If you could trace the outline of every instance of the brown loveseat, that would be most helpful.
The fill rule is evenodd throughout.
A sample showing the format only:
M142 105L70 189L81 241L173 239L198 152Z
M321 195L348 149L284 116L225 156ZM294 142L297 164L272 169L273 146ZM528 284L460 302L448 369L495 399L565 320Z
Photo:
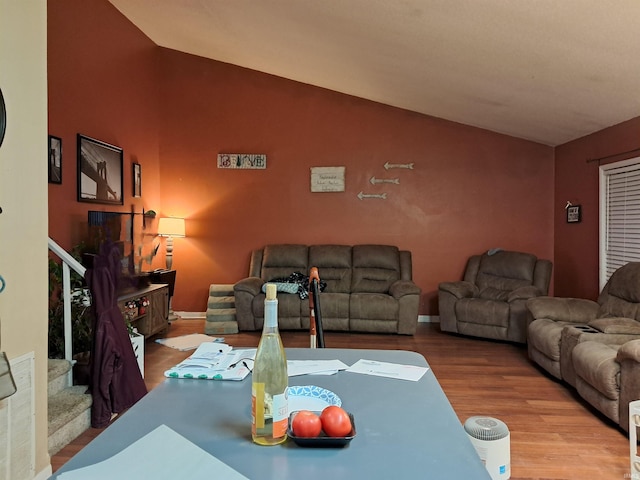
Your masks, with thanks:
M248 278L243 279L234 285L236 316L239 330L257 330L262 328L264 311L264 294L261 287L268 281L286 278L296 273L308 275L311 267L317 267L322 282L326 282L326 287L320 295L323 326L324 330L378 332L414 335L417 326L419 303L421 290L412 280L412 266L411 253L389 245L268 245L252 252ZM279 325L281 329L309 329L309 301L296 293L278 291Z
M631 262L614 271L600 294L597 302L585 299L571 298L542 297L529 300L526 305L535 318L528 327L528 350L530 358L552 375L575 387L580 396L622 428L628 431L628 405L630 401L640 399L640 262Z
M472 256L468 261L463 281L440 283L439 291L440 326L443 331L494 339L526 343L527 326L532 317L526 307L526 300L548 293L552 266L550 261L536 258L533 254L496 249L481 255Z

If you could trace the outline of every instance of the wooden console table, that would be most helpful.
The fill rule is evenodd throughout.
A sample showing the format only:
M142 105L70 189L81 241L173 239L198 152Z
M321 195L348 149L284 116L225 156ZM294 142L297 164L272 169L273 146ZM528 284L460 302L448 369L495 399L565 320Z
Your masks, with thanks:
M149 305L145 307L144 313L138 313L129 319L132 325L137 328L139 333L144 335L145 339L168 328L169 298L169 286L166 284L152 284L147 287L128 292L118 297L118 306L123 313L126 321L128 318L126 312L126 304L133 301L140 305L140 299L144 297L148 299Z

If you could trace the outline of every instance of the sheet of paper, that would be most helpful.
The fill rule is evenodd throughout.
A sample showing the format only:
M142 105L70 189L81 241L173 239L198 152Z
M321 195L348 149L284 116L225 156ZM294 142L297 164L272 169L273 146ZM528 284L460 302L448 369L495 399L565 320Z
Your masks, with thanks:
M336 373L340 370L344 370L349 367L340 360L287 360L288 377L311 374L316 375L331 375Z
M164 478L198 480L210 480L216 478L228 480L247 480L247 478L215 457L200 448L165 425L161 425L114 456L104 461L59 475L59 480L114 480L137 480L145 478L158 479Z
M190 365L207 367L211 367L220 363L224 358L227 353L232 351L232 347L226 344L209 342L201 344L192 355L179 364L182 365Z
M423 367L375 361L371 360L361 359L345 371L349 372L363 374L386 377L414 381L418 381L429 368Z
M217 380L242 380L252 371L256 349L244 349L234 350L226 344L215 344L206 346L202 345L194 354L165 372L165 376L172 378L204 379Z

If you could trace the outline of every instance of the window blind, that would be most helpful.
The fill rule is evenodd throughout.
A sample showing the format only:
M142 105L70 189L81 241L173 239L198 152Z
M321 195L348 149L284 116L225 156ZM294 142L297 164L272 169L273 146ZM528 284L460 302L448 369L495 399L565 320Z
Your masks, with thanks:
M631 164L627 161L604 167L602 171L604 178L604 239L603 258L601 258L601 272L606 276L600 280L603 285L615 270L632 261L640 261L640 158L636 158Z

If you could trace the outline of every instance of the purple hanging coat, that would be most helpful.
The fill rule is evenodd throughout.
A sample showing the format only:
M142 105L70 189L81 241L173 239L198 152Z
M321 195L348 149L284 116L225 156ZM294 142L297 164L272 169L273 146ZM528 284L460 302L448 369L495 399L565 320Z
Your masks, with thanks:
M146 387L136 359L123 316L117 305L117 285L120 268L120 254L113 244L109 245L105 242L100 254L94 258L93 268L87 270L85 278L92 293L95 316L93 332L93 346L90 369L91 373L90 389L93 399L91 414L91 425L95 428L103 428L109 424L113 413L120 413L132 406L147 393Z

